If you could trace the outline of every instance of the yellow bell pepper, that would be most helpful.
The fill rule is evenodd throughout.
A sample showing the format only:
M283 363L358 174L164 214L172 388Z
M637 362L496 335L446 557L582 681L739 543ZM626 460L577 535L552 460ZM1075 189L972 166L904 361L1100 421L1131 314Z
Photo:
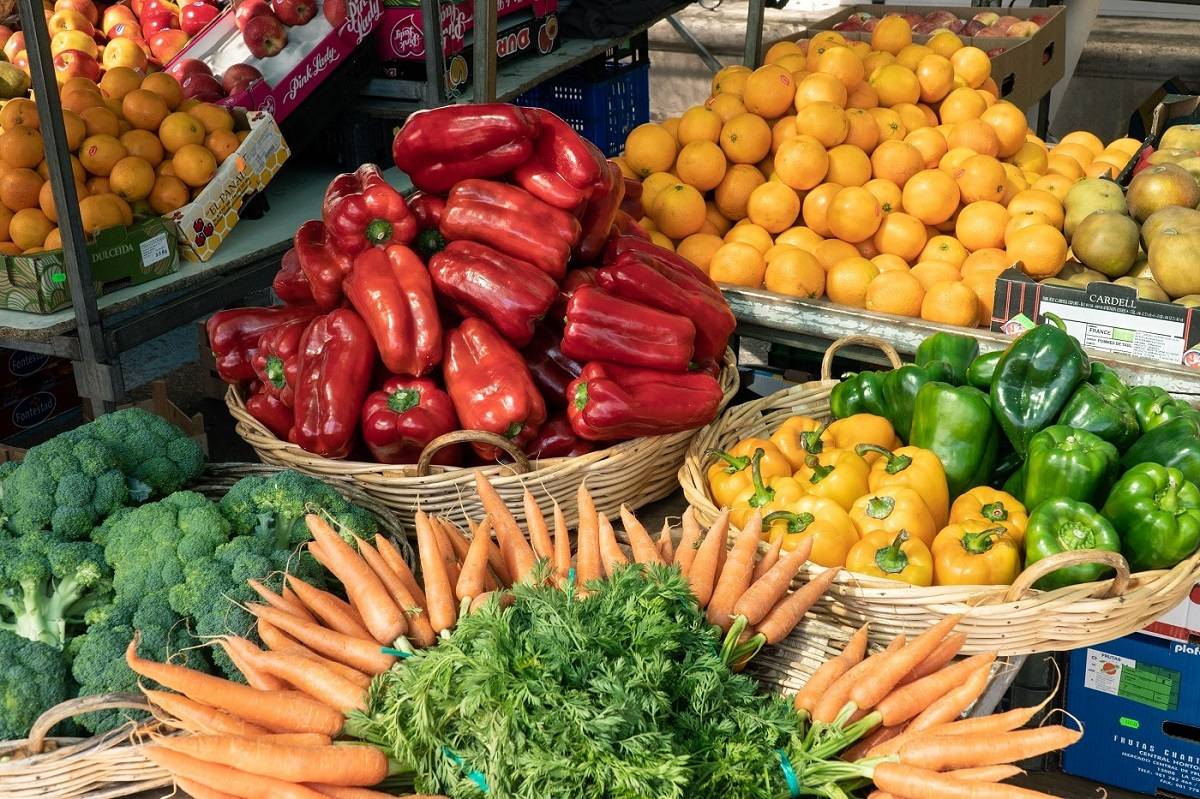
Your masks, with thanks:
M1005 492L986 486L979 486L968 491L957 498L950 509L949 522L954 523L970 519L984 519L995 525L1003 526L1011 538L1019 545L1023 542L1028 516L1026 508L1013 496Z
M833 499L845 510L849 510L855 501L868 491L868 476L870 468L864 459L851 450L826 448L818 455L810 455L805 464L793 476L812 494Z
M773 510L788 508L807 494L805 488L791 475L773 477L765 481L760 481L738 494L731 505L730 521L737 527L744 527L756 510L765 516Z
M854 450L861 455L875 451L881 456L871 467L869 478L870 491L877 491L886 486L901 485L914 489L925 502L938 529L947 525L949 512L949 495L945 471L940 460L933 452L914 446L907 446L892 450L869 444L860 444Z
M752 484L750 465L753 457L758 449L764 450L759 467L764 478L786 475L790 476L793 470L789 461L770 440L759 438L749 438L739 442L727 452L716 449L709 449L705 455L718 458L707 470L707 479L710 491L718 507L729 507L736 496Z
M823 439L835 448L852 450L860 443L874 444L890 450L902 446L891 423L885 417L864 413L859 413L831 422ZM879 452L869 451L863 457L869 465L874 463L880 456Z
M809 494L788 503L779 503L768 506L769 513L764 517L764 528L768 542L773 544L778 538L783 537L783 548L790 551L807 537L813 537L813 547L809 560L825 567L843 566L847 555L859 538L858 532L846 513L837 503L830 499Z
M1021 560L1017 543L1009 536L1004 527L984 519L967 519L950 525L938 533L932 548L934 560L934 579L936 585L1010 585L1021 571Z
M926 504L914 489L894 484L866 494L858 498L849 510L849 515L862 537L875 530L885 530L894 536L905 529L913 539L923 542L927 547L931 545L939 529L935 524Z
M864 536L850 551L847 558L846 567L849 571L878 578L901 581L916 586L931 586L933 577L933 565L931 553L923 542L902 531L894 535L889 531L877 529Z
M789 418L771 435L770 440L789 461L794 471L803 466L807 456L822 451L819 443L827 432L826 425L814 418L806 416L794 416Z

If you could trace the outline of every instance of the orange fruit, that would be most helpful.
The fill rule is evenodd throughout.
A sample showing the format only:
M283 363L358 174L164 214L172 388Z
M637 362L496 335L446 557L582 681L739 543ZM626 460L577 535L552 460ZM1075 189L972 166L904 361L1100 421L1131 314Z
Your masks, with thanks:
M784 57L790 55L804 55L804 51L795 41L778 41L772 45L767 50L763 58L764 64L772 64L777 62Z
M16 211L9 224L9 234L13 243L25 250L41 246L50 232L55 226L38 207L30 207Z
M748 112L767 118L780 116L792 106L797 89L790 72L781 66L773 64L766 64L753 71L743 87L742 98Z
M39 124L36 105L33 101L20 97L7 101L0 110L0 125L5 131L17 126L22 126L38 128Z
M910 131L903 141L913 146L922 157L924 170L936 168L940 160L948 150L948 144L942 134L932 127L928 127Z
M134 202L148 197L155 183L155 175L153 167L149 162L136 156L127 156L116 163L108 176L111 190L119 197L128 202Z
M883 108L872 108L867 110L875 120L879 135L879 141L896 140L903 140L908 132L898 114L894 110Z
M845 111L840 107L826 101L811 102L797 111L795 126L799 134L812 136L827 148L836 146L845 140L849 131L849 125Z
M162 143L157 136L148 131L136 129L122 134L119 139L120 143L125 147L130 156L135 156L144 160L152 167L157 167L162 161L164 157L164 149Z
M703 192L714 189L724 177L727 167L725 156L720 147L710 141L698 140L683 146L679 153L675 166L679 180ZM209 140L219 136L223 133L228 136L233 136L226 131L215 131L209 134ZM236 138L232 144L236 150Z
M977 89L990 77L991 67L990 59L984 51L976 47L966 46L955 51L949 57L956 74L963 79L970 88Z
M919 62L923 57L933 53L926 45L916 43L912 43L905 47L900 52L896 53L896 62L910 70L915 71Z
M1049 224L1048 218L1043 214L1039 212L1028 212L1019 215L1011 216L1005 228L1004 241L1006 245L1014 234L1018 231L1026 227L1037 224Z
M118 139L111 135L104 134L90 136L84 140L79 151L79 157L82 165L90 174L103 177L107 177L116 163L128 155L128 152Z
M899 271L908 272L910 268L908 263L898 256L886 253L882 253L875 256L870 259L877 267L881 273L892 271Z
M694 141L708 141L715 144L719 141L720 133L724 120L715 111L710 108L701 105L691 107L681 116L677 133L677 140L680 145L686 145Z
M964 277L962 283L975 293L977 302L976 307L977 317L976 324L981 327L990 327L994 304L996 279L986 275L976 275L969 278Z
M742 242L730 242L721 246L712 256L709 267L709 276L717 282L758 289L762 284L766 266L761 252L750 245Z
M993 128L981 119L970 119L953 124L948 139L948 144L951 149L958 148L966 148L982 155L995 156L999 153L1000 143Z
M1004 246L1004 232L1010 218L1008 211L998 203L990 201L976 201L965 205L959 214L955 228L955 233L960 242L970 251L985 248L998 248Z
M1007 175L1002 165L994 157L980 154L970 157L963 161L954 174L964 204L984 200L998 202L1004 195L1007 182Z
M909 317L919 316L925 292L924 287L907 269L902 270L894 269L881 272L869 283L865 297L865 306L867 310L894 314Z
M833 265L826 274L826 294L832 302L859 308L864 308L869 285L879 274L879 269L869 260L857 255L842 260Z
M1059 143L1049 150L1048 156L1065 155L1073 159L1079 164L1081 168L1085 168L1093 161L1095 157L1089 149L1081 144L1073 143Z
M784 142L799 135L795 127L795 115L790 115L779 118L771 125L772 137L772 143L770 153L775 154Z
M1090 164L1084 170L1086 177L1115 179L1115 177L1123 168L1098 158Z
M1020 192L1011 199L1007 206L1009 213L1015 216L1036 212L1045 215L1048 223L1061 229L1065 215L1063 205L1054 194L1042 189L1029 188Z
M650 213L659 231L671 239L679 240L699 231L705 220L706 210L703 197L698 190L691 186L677 183L659 192L655 197ZM187 182L186 176L181 176Z
M829 164L825 181L847 186L861 186L871 179L871 161L863 151L850 145L842 144L833 148L828 151Z
M89 195L110 193L111 189L107 177L101 177L93 176L86 179L85 186Z
M94 107L85 109L78 114L85 125L87 136L104 135L115 137L120 134L120 125L116 114L104 107Z
M1011 265L1006 252L1002 249L996 248L983 248L971 253L962 263L961 272L964 280L978 276L987 276L993 279Z
M901 209L902 199L901 189L889 180L877 178L871 180L864 184L864 188L872 194L879 203L884 216Z
M69 78L59 86L60 95L73 91L86 91L96 95L101 95L101 89L97 82L93 81L89 78L81 75Z
M848 125L848 131L844 144L856 147L868 155L873 151L879 142L879 130L874 119L865 109L851 108L846 111L846 117Z
M165 215L187 204L190 200L190 196L187 186L176 177L157 174L153 188L148 198L149 205L158 214Z
M733 94L740 96L747 80L752 72L748 67L741 65L732 65L723 68L714 75L711 84L712 95Z
M881 224L883 215L878 200L863 187L851 186L842 189L833 198L829 206L826 220L833 235L844 241L855 243L871 238Z
M856 243L853 245L860 256L869 260L874 258L881 254L875 245L872 238L868 238L861 242Z
M193 144L186 144L174 153L172 160L173 167L177 177L190 187L198 188L207 184L212 178L217 166L216 159L210 151L201 145Z
M925 247L917 258L918 262L933 261L939 261L950 264L958 269L968 256L967 250L960 241L952 236L943 234L936 234L929 238Z
M998 145L998 155L1004 159L1016 155L1026 143L1025 135L1029 127L1024 114L1020 109L1008 102L997 102L982 113L980 119L994 130Z
M651 242L656 245L672 252L674 251L674 244L671 239L670 239L657 230L648 231Z
M836 239L829 239L824 241L814 249L813 254L824 270L828 273L835 264L850 258L862 257L855 245Z
M927 290L937 282L946 281L956 281L960 279L959 268L952 263L940 260L921 260L911 268L910 272L921 284Z
M714 200L706 200L706 219L705 228L711 227L711 231L717 235L723 236L728 230L732 226L732 222L719 210ZM761 181L761 173L759 177Z
M28 127L18 126L0 133L0 157L7 166L14 168L33 168L43 161L44 154L44 148L40 132L36 129Z
M1076 182L1085 176L1083 168L1075 159L1062 153L1058 154L1049 155L1047 159L1047 172L1060 175L1069 178L1072 182Z
M978 323L978 300L973 290L958 281L941 281L926 287L926 293L921 306L921 318L929 321L958 326L973 327Z
M961 147L949 149L939 162L938 168L955 178L960 172L962 163L968 159L978 154L969 148Z
M913 216L900 212L885 214L872 240L879 253L895 255L910 263L919 256L926 244L927 238L924 224Z
M42 177L32 170L23 168L6 170L0 177L0 201L4 206L13 211L37 207L40 190L44 181Z
M655 172L664 172L670 169L677 155L676 140L665 128L654 123L644 123L634 128L626 138L624 155L627 163L632 170L641 177L645 177ZM204 126L201 120L191 117L201 124L200 141L179 143L180 148L186 143L200 144L204 137ZM163 141L169 152L174 152L170 144Z
M137 89L125 95L121 102L122 117L134 127L146 130L156 131L163 120L170 112L166 101L159 95L154 92L144 89Z
M82 141L87 135L86 125L78 114L64 109L63 114L64 128L66 135L68 150L73 151L77 150Z
M773 235L781 233L791 227L799 215L801 208L801 201L795 190L781 182L769 181L753 189L749 198L747 208L748 217L752 223L760 226Z
M743 113L727 121L722 128L720 139L721 148L730 162L738 164L756 164L769 154L772 140L771 130L763 118L751 113Z
M849 93L846 104L846 108L867 109L878 106L878 95L874 88L868 83L864 81L857 86Z
M64 92L61 98L61 104L63 109L78 113L87 108L94 107L101 107L105 104L103 98L97 93L89 91L72 90Z
M915 103L920 99L921 88L916 75L912 70L895 62L881 67L870 76L869 83L876 91L881 106L889 107L902 103Z
M723 123L733 117L746 112L746 108L739 95L733 94L720 94L707 101L705 105L719 117Z
M141 87L142 77L138 72L128 67L115 67L105 71L99 82L99 90L104 97L120 100L128 93Z
M62 248L61 234L58 227L53 227L47 236L42 245L43 250L50 251L57 250Z
M830 156L820 142L808 135L798 135L783 142L776 153L773 161L775 176L786 185L796 190L805 190L813 188L824 180L830 165Z
M896 59L893 54L881 51L871 50L863 59L865 74L868 76L881 67L889 64L896 63Z
M921 106L913 103L899 103L892 107L899 117L902 124L909 133L915 130L936 126L936 116L932 123Z
M797 84L793 100L794 109L798 110L813 102L828 102L841 108L846 106L848 95L847 87L835 76L821 72L815 72L806 76ZM835 48L844 51L846 48Z
M180 84L173 76L166 72L154 72L149 74L142 80L140 88L157 94L164 100L169 110L177 109L183 99Z
M697 233L684 238L678 245L676 249L677 253L707 273L710 262L713 254L725 243L720 236L706 233Z
M826 50L837 47L847 47L848 43L844 36L836 31L819 31L809 39L806 53L810 71L815 71L820 57Z
M914 70L920 89L920 100L929 103L935 103L940 101L948 95L953 88L954 70L950 60L944 56L931 52L919 60Z
M895 55L912 43L912 29L907 20L896 14L888 14L879 21L871 32L870 43L873 50L887 52Z
M761 172L751 165L745 164L733 164L728 168L724 177L714 191L713 198L717 209L728 219L743 219L746 214L746 207L750 193L765 180Z
M808 192L802 203L802 215L805 225L819 235L826 238L832 235L827 218L829 208L835 196L845 187L840 184L832 183L823 183Z
M1006 161L1012 163L1023 171L1031 171L1043 175L1047 166L1047 151L1034 142L1025 140L1017 152L1007 158Z
M1052 277L1060 272L1067 258L1068 246L1065 238L1060 231L1048 224L1035 224L1016 231L1010 238L1006 247L1006 253L1011 262L1021 261L1021 268L1028 276L1038 279Z
M902 141L889 140L881 143L871 156L872 171L875 177L888 180L902 188L911 177L924 169L924 157L915 147Z
M642 182L642 189L641 204L644 210L648 211L653 208L654 202L659 192L681 182L676 175L666 172L656 172L646 177Z
M776 244L785 244L812 253L817 245L825 240L818 234L806 226L795 226L779 234L775 239Z
M960 199L960 191L956 182L950 175L940 169L927 169L915 174L906 182L902 197L903 210L928 225L935 225L950 219L958 208Z
M865 79L865 70L862 59L848 47L830 47L818 56L816 67L816 72L830 75L838 79L848 91L855 89Z
M1103 142L1094 134L1088 131L1074 131L1066 134L1060 140L1059 144L1074 144L1081 145L1091 153L1093 157L1097 157L1103 153L1105 149Z
M764 278L764 286L767 290L781 294L807 298L820 298L824 292L826 273L814 256L810 253L797 248L792 248L771 260L766 266Z
M747 219L740 222L728 231L723 238L727 242L738 242L748 244L752 246L764 255L775 245L770 233L760 226L751 222Z
M1076 181L1068 177L1058 174L1047 174L1031 185L1031 189L1043 190L1055 196L1060 202L1064 201L1067 194Z
M114 195L97 195L93 194L80 202L80 212L83 229L87 233L91 234L103 229L123 224L123 219L121 208L113 201Z
M947 58L964 45L958 35L948 30L940 31L932 35L926 44L933 52Z
M952 90L942 101L939 107L939 118L943 124L953 124L972 119L979 119L987 109L986 103L980 95L971 89L963 87L959 87Z

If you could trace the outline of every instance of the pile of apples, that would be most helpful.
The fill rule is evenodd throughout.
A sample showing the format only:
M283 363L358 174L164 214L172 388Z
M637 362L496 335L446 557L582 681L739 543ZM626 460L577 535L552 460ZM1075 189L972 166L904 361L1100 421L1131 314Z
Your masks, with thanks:
M288 28L306 25L315 18L318 10L317 0L233 0L235 22L250 53L258 58L267 58L277 55L288 43Z
M252 83L264 79L260 71L255 67L249 64L240 63L232 65L223 75L214 75L209 65L200 60L187 58L177 61L169 66L166 71L179 81L184 99L191 99L207 103L216 103L225 98L247 91Z
M979 12L969 20L963 19L948 11L940 10L923 15L912 13L898 14L908 21L914 34L931 34L941 30L948 30L961 36L1029 38L1035 34L1050 18L1046 15L1036 15L1026 20L990 11ZM832 26L835 31L872 31L881 18L869 12L858 12Z

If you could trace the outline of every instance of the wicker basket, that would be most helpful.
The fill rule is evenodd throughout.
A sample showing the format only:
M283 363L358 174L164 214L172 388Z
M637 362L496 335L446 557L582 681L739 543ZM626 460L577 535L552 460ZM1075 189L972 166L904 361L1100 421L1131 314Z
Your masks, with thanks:
M34 725L27 740L0 742L0 797L12 799L104 799L131 795L171 784L168 774L141 754L139 744L144 735L158 727L157 721L130 722L115 730L89 738L48 737L51 729L61 722L87 712L106 709L150 710L141 694L106 694L72 699L47 710ZM343 496L373 513L384 531L399 545L402 554L411 565L416 560L397 515L346 480L325 478ZM220 497L238 480L251 475L269 475L279 470L275 467L258 464L223 463L209 465L196 483L187 488L214 498Z
M1170 569L1131 574L1125 559L1113 552L1066 552L1046 559L1025 570L1012 586L910 587L897 582L844 572L814 613L834 623L853 626L870 621L873 632L889 637L901 633L913 636L947 613L968 614L957 629L969 635L964 652L998 651L1002 656L1066 650L1111 640L1136 631L1179 603L1200 579L1200 551ZM892 346L872 338L855 336L837 340L826 352L819 379L731 409L696 435L678 477L686 498L704 523L712 522L718 511L707 487L705 452L711 448L727 449L748 436L767 436L791 416L801 414L821 418L829 417L829 393L836 383L829 374L834 353L849 344L866 345L881 349L895 365L900 361ZM1055 569L1083 562L1102 562L1115 570L1114 578L1045 592L1030 588L1039 577ZM823 570L811 565L805 573L810 577Z
M623 503L635 509L668 495L677 488L676 474L696 431L633 439L577 457L544 459L532 463L517 449L500 437L474 431L459 431L436 439L423 450L418 465L395 465L327 459L305 451L296 445L279 439L249 414L237 386L229 386L225 401L236 422L236 432L254 448L262 462L293 468L321 478L346 479L396 512L404 523L410 525L417 509L462 520L483 516L473 485L474 469L437 466L429 462L438 449L451 444L478 441L501 447L512 457L513 464L479 467L520 522L524 521L521 496L527 486L541 502L572 497L585 479L599 511L613 515ZM720 379L724 393L721 408L726 406L738 388L738 376L732 352L727 352ZM563 510L572 529L577 521L573 501Z

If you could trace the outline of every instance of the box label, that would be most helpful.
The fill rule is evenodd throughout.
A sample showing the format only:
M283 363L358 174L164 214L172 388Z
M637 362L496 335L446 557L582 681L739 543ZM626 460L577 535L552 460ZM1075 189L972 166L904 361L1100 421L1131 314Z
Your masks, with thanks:
M1148 664L1140 665L1134 660L1089 648L1086 655L1084 687L1123 698L1164 711L1169 711L1178 709L1181 674L1176 671Z
M140 243L140 253L143 270L169 257L170 251L165 233L160 233Z

